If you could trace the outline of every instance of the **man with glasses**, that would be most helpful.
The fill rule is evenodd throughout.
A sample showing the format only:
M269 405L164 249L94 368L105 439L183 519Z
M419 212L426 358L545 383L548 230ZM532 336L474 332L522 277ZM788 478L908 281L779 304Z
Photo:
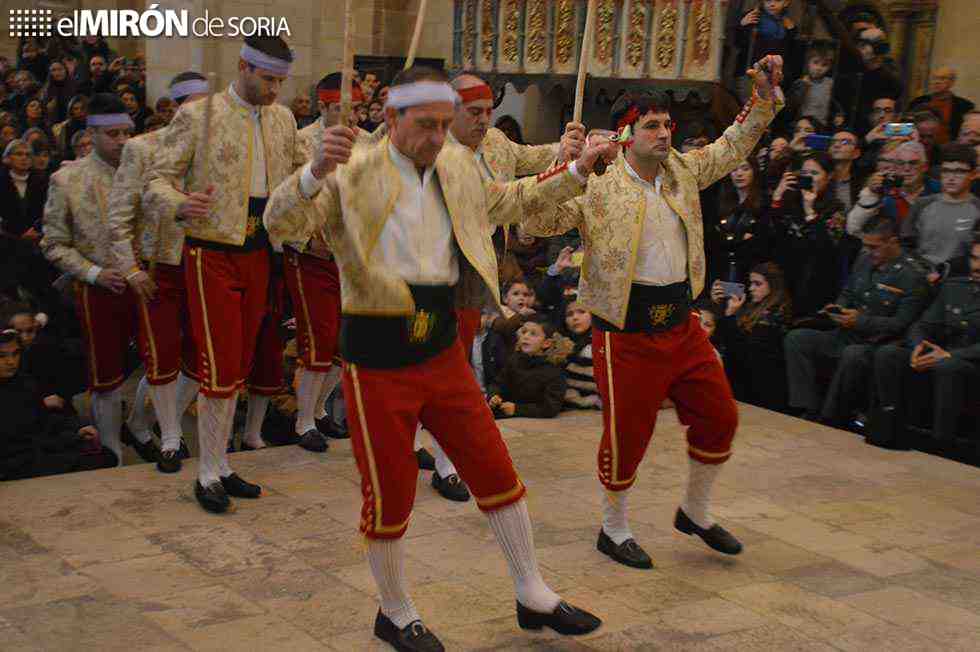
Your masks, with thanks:
M860 142L858 137L853 131L845 130L839 130L832 136L829 152L834 164L831 185L834 195L845 207L848 212L855 203L860 189L855 168L855 161L861 156Z
M882 149L878 162L885 165L871 176L858 198L858 202L849 213L847 229L853 235L859 235L863 226L870 218L880 213L902 224L908 215L911 206L917 199L935 194L940 191L940 183L927 177L928 164L925 148L918 142L908 141L894 146L890 143Z
M942 193L918 200L912 207L902 227L902 236L919 255L934 265L937 273L944 275L948 272L948 263L958 258L964 259L974 230L980 225L980 200L971 194L970 187L975 175L977 156L974 149L966 145L950 144L943 148L941 156L941 175Z

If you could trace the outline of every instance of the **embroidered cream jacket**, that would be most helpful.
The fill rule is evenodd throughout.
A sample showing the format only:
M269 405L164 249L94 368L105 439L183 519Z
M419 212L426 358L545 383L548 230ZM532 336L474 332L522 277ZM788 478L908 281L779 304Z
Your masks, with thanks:
M135 270L140 260L178 266L181 260L184 237L183 227L176 222L172 205L156 197L150 202L143 201L148 172L154 157L159 156L162 139L166 128L131 138L124 147L109 196L108 224L113 236L112 254L115 267L125 273Z
M43 221L45 232L39 246L46 258L61 270L83 281L93 267L114 267L111 251L113 239L106 217L108 212L108 196L112 186L115 169L103 160L94 151L87 156L55 172L51 177Z
M483 159L492 173L496 181L510 181L520 176L537 174L549 169L554 163L559 151L558 143L542 145L523 145L512 142L500 129L490 128L484 138L478 151L482 153Z
M403 279L371 259L400 191L401 180L389 153L389 139L385 137L376 144L354 148L350 161L327 178L310 211L294 210L299 194L299 172L275 190L266 208L264 222L274 247L279 248L283 243L304 242L317 230L323 230L340 266L343 312L350 314L373 315L411 315L415 308L409 288ZM491 298L499 308L499 295L497 263L489 232L490 222L502 224L518 221L522 216L557 211L558 205L582 193L584 186L566 171L508 183L484 183L471 151L458 144L447 142L438 156L435 166L460 252L460 281L457 287L457 305L480 308ZM542 216L542 222L556 219Z
M544 237L558 235L578 227L586 251L580 278L579 298L592 313L620 328L624 325L643 224L647 213L644 189L626 170L624 157L620 156L604 175L590 177L586 193L561 207L558 211L525 214L524 225L527 233ZM704 238L699 192L729 173L749 155L780 107L773 102L755 98L718 140L705 147L683 154L672 149L662 167L662 191L664 200L683 221L687 237L688 276L695 298L704 290L705 272Z
M212 209L208 219L188 221L184 226L186 235L198 239L239 246L246 240L247 216L253 161L253 123L246 108L234 101L227 90L214 94L209 149L206 158L202 150L202 133L206 100L183 104L163 136L159 154L150 170L145 201L153 206L157 201L175 214L186 196L176 188L185 188L190 191L203 192L209 185L214 189ZM267 185L270 193L299 167L306 163L306 154L291 111L283 105L274 104L260 107L260 120L266 165ZM300 195L299 201L309 202Z

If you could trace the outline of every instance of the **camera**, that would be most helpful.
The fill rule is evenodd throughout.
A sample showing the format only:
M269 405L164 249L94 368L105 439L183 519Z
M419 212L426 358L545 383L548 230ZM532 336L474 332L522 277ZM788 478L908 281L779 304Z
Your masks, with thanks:
M802 191L802 190L811 191L813 190L813 177L806 175L800 175L798 178L798 189Z
M882 185L882 191L887 192L903 188L904 178L900 176L890 174L885 176Z

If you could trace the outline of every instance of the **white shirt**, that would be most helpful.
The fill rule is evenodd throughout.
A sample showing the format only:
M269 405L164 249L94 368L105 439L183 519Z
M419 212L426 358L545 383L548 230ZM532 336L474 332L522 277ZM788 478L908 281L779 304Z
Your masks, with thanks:
M389 143L389 154L401 179L401 190L396 203L382 230L378 246L373 254L385 266L390 268L408 283L415 285L454 285L459 279L458 257L451 220L434 167L427 167L421 176L412 160L406 157Z
M27 184L29 175L20 175L10 170L10 177L21 199L22 199L26 196Z
M641 184L644 190L646 202L646 214L642 228L633 281L645 285L663 286L683 282L687 279L687 235L682 221L661 196L662 180L658 175L653 185L645 181L625 162L628 173Z
M253 124L253 156L252 173L250 187L250 197L267 197L269 193L265 158L259 108L247 102L238 95L233 83L229 87L229 93L233 100L248 111ZM304 197L309 199L319 191L322 185L322 179L316 179L311 172L312 160L303 169L300 181L300 188Z

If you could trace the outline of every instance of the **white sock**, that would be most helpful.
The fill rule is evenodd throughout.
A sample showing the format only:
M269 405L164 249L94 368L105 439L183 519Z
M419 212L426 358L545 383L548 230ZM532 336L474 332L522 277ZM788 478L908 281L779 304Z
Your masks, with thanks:
M148 442L152 437L151 429L153 413L147 406L147 395L152 392L151 386L148 381L147 377L144 375L139 382L136 391L132 408L127 423L128 428L133 435L139 442L144 443Z
M381 612L391 620L397 628L402 629L420 618L418 613L411 599L408 595L404 570L404 551L403 538L389 540L367 539L367 555L370 567L379 590Z
M423 429L421 424L417 425L413 446L413 450L417 451L423 448L423 443L421 434Z
M178 413L178 381L176 380L163 385L150 385L149 390L161 429L161 448L165 451L178 451L182 433L180 425L180 419Z
M243 442L255 448L264 448L265 444L261 436L261 430L271 398L272 397L249 393L245 427L242 437Z
M296 433L301 436L308 431L316 428L315 420L317 403L321 395L322 386L326 382L327 372L310 371L304 368L297 372L301 374L296 394L297 400L297 410Z
M689 457L689 471L687 496L682 506L683 510L692 521L700 527L706 529L715 524L708 512L711 489L721 470L722 464L704 464Z
M629 490L614 492L606 490L603 506L603 523L602 528L606 535L618 546L629 539L634 538L629 526L627 518L627 502Z
M122 466L122 447L120 439L120 434L122 423L122 400L121 387L109 392L91 393L93 419L98 430L102 446L111 450L116 454L118 461L118 466Z
M213 398L199 393L197 401L198 414L199 462L198 478L203 487L218 481L221 476L231 474L227 462L227 444L236 405L236 395L229 398Z
M321 419L327 416L326 409L326 403L341 379L342 373L342 368L335 364L325 373L325 378L320 390L320 394L318 398L315 415L316 419Z
M190 405L197 397L200 386L198 382L187 376L182 373L178 375L177 386L177 404L178 424L186 412Z
M542 613L552 613L560 601L560 597L545 584L539 570L534 549L532 529L525 501L523 498L515 503L487 513L491 528L494 532L505 556L514 583L518 601L530 610Z
M434 437L430 437L432 447L432 451L435 461L435 468L440 477L444 479L452 475L459 473L453 463L446 454L439 443Z

